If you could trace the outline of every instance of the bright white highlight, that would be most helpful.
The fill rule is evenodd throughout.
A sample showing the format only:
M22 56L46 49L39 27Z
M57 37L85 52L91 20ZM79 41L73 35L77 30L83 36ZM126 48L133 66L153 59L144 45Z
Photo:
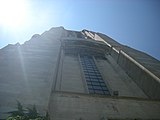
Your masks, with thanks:
M24 24L27 18L27 4L25 0L0 0L0 25L3 25L1 26L12 28L19 27Z

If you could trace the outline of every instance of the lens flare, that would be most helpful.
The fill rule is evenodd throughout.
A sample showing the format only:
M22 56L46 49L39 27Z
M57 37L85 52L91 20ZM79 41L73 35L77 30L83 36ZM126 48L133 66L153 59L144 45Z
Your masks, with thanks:
M0 0L0 25L4 26L5 27L9 27L13 28L15 27L19 27L24 24L27 18L27 4L25 0Z

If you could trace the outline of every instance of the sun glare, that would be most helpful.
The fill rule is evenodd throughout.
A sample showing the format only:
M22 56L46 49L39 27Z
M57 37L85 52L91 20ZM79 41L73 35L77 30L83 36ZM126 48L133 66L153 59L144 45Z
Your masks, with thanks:
M27 6L26 0L0 0L0 25L5 26L3 27L8 27L12 28L19 27L24 24L25 24L25 22L27 18L27 9L26 4Z

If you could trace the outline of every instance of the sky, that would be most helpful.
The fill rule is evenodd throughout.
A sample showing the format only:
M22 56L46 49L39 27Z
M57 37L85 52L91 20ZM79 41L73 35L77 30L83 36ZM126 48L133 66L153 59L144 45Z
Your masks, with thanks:
M103 33L109 36L119 42L125 45L129 46L147 53L152 56L160 60L160 0L0 0L0 48L2 48L8 44L14 44L18 42L22 44L27 41L35 34L41 34L45 31L53 27L64 26L65 29L80 31L84 29Z

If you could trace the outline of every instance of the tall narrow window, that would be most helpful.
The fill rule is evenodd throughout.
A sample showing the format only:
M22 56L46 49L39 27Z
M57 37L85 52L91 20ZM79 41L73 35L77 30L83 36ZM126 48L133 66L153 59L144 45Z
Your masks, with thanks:
M84 55L80 55L80 61L82 66L86 81L88 88L90 94L97 94L106 95L110 95L110 93L99 71L97 68L95 63L92 57L93 56Z

